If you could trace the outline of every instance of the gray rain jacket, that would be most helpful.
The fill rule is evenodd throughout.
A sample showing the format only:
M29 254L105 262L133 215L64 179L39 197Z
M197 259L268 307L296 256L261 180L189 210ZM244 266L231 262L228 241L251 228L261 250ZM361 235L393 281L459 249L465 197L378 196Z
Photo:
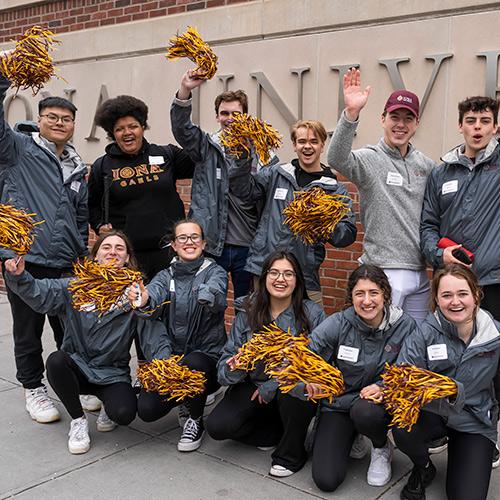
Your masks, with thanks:
M156 308L166 301L171 301L163 308L162 319L166 326L172 349L172 354L187 354L194 351L199 351L205 353L216 361L219 357L223 346L227 339L224 323L224 313L227 306L226 297L227 293L228 279L226 271L211 259L202 257L192 262L183 262L175 258L168 269L160 271L146 287L149 294L149 301L145 309Z
M36 227L36 238L26 259L30 263L61 269L70 267L77 258L87 254L88 222L86 167L72 145L68 144L64 147L75 167L68 179L64 180L60 160L45 147L38 133L26 134L13 131L5 121L3 105L0 105L0 183L1 203L10 204L36 214L36 220L45 222ZM0 76L0 103L4 100L5 94L10 85L9 81ZM13 257L12 252L2 249L0 253L1 258Z
M276 379L271 379L264 373L262 364L260 362L255 370L249 373L241 370L230 371L226 361L237 353L240 347L251 339L254 332L250 331L247 320L247 314L241 307L243 301L241 297L235 305L238 311L232 325L231 332L223 350L222 355L218 363L218 379L220 384L225 386L232 385L242 382L248 377L258 388L260 396L268 403L275 397L278 386ZM295 336L301 333L297 331L294 313L292 305L277 317L275 322L282 329L286 331L290 329L291 334ZM313 329L323 321L325 314L321 306L314 302L309 300L305 300L304 305L306 314Z
M441 266L443 250L438 248L437 244L440 238L446 237L463 246L476 255L472 268L478 278L481 285L500 283L500 146L497 139L492 139L471 170L467 167L467 160L461 153L461 147L457 147L442 158L444 163L432 171L426 186L421 217L420 230L421 249L429 263L435 268Z
M217 257L222 254L226 238L228 219L228 192L233 190L233 181L230 177L229 171L233 161L231 157L226 156L223 149L219 143L218 134L210 135L204 132L191 121L191 100L186 101L175 98L171 107L171 122L173 134L178 143L196 164L192 180L190 215L202 225L207 243L206 252ZM256 159L254 154L252 162L256 168ZM271 165L279 160L274 156Z
M339 411L348 412L353 404L359 397L360 390L369 385L380 382L385 363L394 363L406 337L417 328L414 320L397 306L392 305L386 308L384 320L378 329L374 329L365 323L356 313L352 306L345 310L335 313L330 316L311 333L311 341L309 348L341 371L344 379L345 387L345 392L334 399L331 405L327 399L321 399L321 411ZM304 398L304 385L299 383L292 393L299 397Z
M450 377L457 383L458 393L454 402L450 403L446 397L432 402L423 409L442 415L447 420L446 425L460 432L483 435L496 443L497 438L498 400L500 393L500 374L499 369L500 347L500 323L496 322L486 311L479 310L476 317L475 333L468 346L460 339L455 326L444 318L439 310L434 313L430 313L424 322L420 324L420 330L407 338L401 350L397 363L408 363ZM432 345L436 349L429 349Z
M255 275L260 275L264 260L270 253L279 248L285 248L296 256L301 266L306 282L306 289L314 291L321 290L319 275L319 269L325 258L326 252L324 243L319 243L312 245L307 245L293 235L288 226L283 223L284 219L283 210L294 199L294 192L320 187L330 194L348 195L346 188L335 179L328 177L322 177L303 188L298 185L295 176L295 168L291 163L269 166L262 169L255 175L251 176L248 162L240 162L232 170L232 176L244 180L234 185L239 196L256 201L265 199L265 204L255 237L251 245L245 269ZM328 240L330 244L336 247L346 247L355 241L357 232L355 221L355 216L351 208L351 212L340 221ZM352 202L349 197L349 204L352 208Z
M10 289L17 294L35 311L43 314L60 315L65 328L61 350L69 354L91 384L105 385L118 382L131 382L129 365L131 344L137 333L145 356L149 359L157 358L162 359L168 357L171 349L163 324L159 321L146 321L131 312L129 302L125 301L123 307L117 308L101 316L95 311L82 312L74 309L71 303L71 295L67 288L71 278L55 279L34 279L27 271L18 276L6 272L5 277Z

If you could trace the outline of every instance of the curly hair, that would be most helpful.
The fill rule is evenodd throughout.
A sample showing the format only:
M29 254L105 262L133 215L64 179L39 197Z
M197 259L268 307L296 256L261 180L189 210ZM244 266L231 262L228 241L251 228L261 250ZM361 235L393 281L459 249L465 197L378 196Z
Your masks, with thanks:
M475 112L491 111L493 118L495 126L498 122L499 102L495 99L489 97L483 96L474 96L470 97L458 103L459 119L459 124L462 124L465 113L470 112L468 111Z
M384 300L384 304L387 305L391 303L392 289L386 274L385 273L382 268L374 265L363 264L353 271L349 277L346 291L345 308L353 306L352 297L353 290L359 280L363 279L370 280L380 288L383 294Z
M114 140L113 130L117 120L124 117L131 116L137 120L144 128L148 128L147 120L148 116L148 106L141 100L129 95L120 95L115 98L109 99L102 103L98 109L95 118L96 124L104 129L110 139Z

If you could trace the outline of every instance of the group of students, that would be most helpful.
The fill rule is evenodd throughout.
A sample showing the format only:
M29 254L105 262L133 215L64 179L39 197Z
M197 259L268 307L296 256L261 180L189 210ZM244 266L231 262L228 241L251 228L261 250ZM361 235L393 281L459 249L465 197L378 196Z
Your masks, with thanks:
M178 451L196 451L206 431L215 439L233 439L261 448L273 448L270 475L286 477L301 469L308 457L304 444L311 420L316 416L312 456L313 479L320 489L333 492L344 480L350 454L362 457L368 450L363 435L373 443L367 482L380 487L390 480L393 445L387 435L390 418L381 402L381 375L385 363L408 362L454 378L459 390L455 400L441 400L425 408L411 432L393 428L394 442L415 465L400 497L407 500L422 499L436 472L428 453L433 440L448 436L447 496L452 499L486 499L495 449L498 414L497 380L499 372L500 189L497 159L500 151L496 137L498 102L484 97L470 98L459 104L459 126L466 142L444 157L440 167L410 145L419 123L418 96L405 90L395 91L386 102L382 116L383 137L377 145L351 151L360 111L367 104L370 88L361 89L359 70L352 69L344 76L344 110L328 148L328 167L320 162L328 135L320 122L299 120L290 130L296 160L281 164L274 154L267 166L260 165L255 151L237 160L222 148L220 136L236 114L249 111L246 95L241 91L221 93L214 101L219 132L210 135L191 122L191 91L204 82L192 69L184 74L171 108L172 131L180 146L160 146L146 142L148 106L130 95L104 101L95 119L112 141L92 167L87 185L85 166L69 141L73 135L76 107L64 98L50 97L39 102L38 131L27 134L12 130L0 115L0 184L2 200L36 213L44 221L25 260L2 249L3 272L12 309L17 377L25 389L27 411L37 422L52 422L60 417L44 386L41 336L45 315L49 316L59 349L47 358L47 379L72 418L68 444L71 453L84 453L91 447L83 395L96 395L103 403L96 427L103 432L131 422L136 416L151 423L177 407L182 430ZM322 309L319 269L325 258L325 242L306 246L284 224L282 211L297 191L319 186L330 193L349 194L331 169L336 169L358 186L365 235L360 267L349 276L345 309L326 318ZM251 374L238 369L238 348L272 320L295 335L303 332L311 338L309 348L342 370L346 391L331 403L322 399L319 405L309 401L323 391L317 384L300 384L289 394L280 393L276 380L268 378L260 364ZM86 254L89 221L98 238L90 253L97 262L140 269L146 280L130 288L116 307L101 317L90 307L76 312L68 291L73 261ZM206 375L204 393L178 404L140 388L138 397L130 379L130 347L134 340L141 361L183 354L183 364ZM357 237L352 209L338 224L327 241L335 247L349 246ZM223 328L229 272L234 290L236 315L228 338ZM175 181L192 177L190 219L186 219ZM220 402L204 421L205 401L221 386L229 386ZM472 266L458 260L456 251L463 247L475 254ZM441 250L437 242L444 236L457 243ZM0 76L0 99L11 84ZM427 280L426 261L436 269L431 283Z

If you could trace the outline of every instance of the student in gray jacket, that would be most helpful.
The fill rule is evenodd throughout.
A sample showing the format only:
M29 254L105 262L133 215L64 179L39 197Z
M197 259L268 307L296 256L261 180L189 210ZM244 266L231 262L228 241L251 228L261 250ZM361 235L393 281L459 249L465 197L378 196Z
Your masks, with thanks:
M254 371L248 373L237 368L238 349L252 338L253 334L272 322L295 335L309 332L324 319L324 312L319 305L307 299L304 278L297 260L292 253L277 250L265 260L256 293L246 298L233 323L230 335L218 364L218 377L221 384L229 387L222 400L207 418L207 430L211 437L218 440L233 439L265 450L277 446L272 455L271 475L281 477L289 476L302 468L307 459L304 443L309 423L315 414L317 405L308 401L302 401L279 391L277 382L266 375L260 362Z
M159 272L146 288L141 284L141 305L147 309L156 309L165 301L171 301L164 307L162 319L166 326L171 343L171 354L184 355L182 363L191 369L203 372L207 379L204 392L185 401L179 408L179 422L183 431L177 446L178 450L186 452L193 451L200 447L204 433L203 412L208 395L213 393L219 388L216 365L227 337L224 324L228 278L225 270L203 254L206 243L201 225L194 220L186 219L173 224L171 245L177 254L168 269ZM167 401L165 397L142 389L138 401L138 416L143 420L149 422L155 421L169 413L178 403L174 401ZM128 298L134 301L136 292L132 286Z
M26 268L35 278L58 278L71 269L74 260L87 253L88 224L86 167L74 148L69 142L73 136L76 108L69 100L57 97L48 97L39 102L38 132L24 133L13 131L5 121L3 101L10 82L0 75L0 203L9 204L36 214L36 219L45 222L38 226L35 240L26 259ZM45 316L35 311L6 286L13 318L13 333L16 368L16 377L25 389L26 409L33 420L44 423L60 419L59 413L48 397L46 389L42 382L44 370L41 339ZM63 329L57 317L49 316L57 346L62 343ZM2 249L0 255L1 260L13 257L13 252Z
M335 491L344 480L349 462L349 456L357 433L367 436L372 442L371 459L367 474L367 483L373 486L382 486L388 483L392 475L391 464L393 448L387 436L390 417L382 404L381 377L385 363L394 363L404 340L416 327L415 321L398 307L391 304L391 287L383 270L377 266L362 265L351 273L346 292L346 309L330 316L311 333L310 349L338 368L343 375L346 390L330 404L326 399L321 400L321 407L314 442L312 472L314 482L323 491ZM304 395L317 396L322 392L320 384L308 384L298 384L293 393L300 397ZM362 458L368 451L365 444L364 451L354 458Z
M495 136L498 126L498 101L488 97L474 96L459 103L459 129L464 137L464 143L443 156L443 164L432 172L427 183L422 210L420 229L421 248L428 262L435 268L443 264L453 263L464 264L452 254L462 246L474 254L472 269L477 276L484 295L480 306L489 311L497 321L500 321L500 144ZM457 244L444 249L438 247L438 242L444 236Z
M345 107L331 140L328 151L328 164L355 184L360 194L360 213L365 232L361 262L382 267L388 276L392 289L392 303L400 307L417 320L424 320L428 311L429 283L425 268L426 264L420 249L419 225L426 180L435 165L434 161L415 149L410 142L419 125L419 103L417 95L405 90L398 90L392 93L385 105L381 120L384 133L378 144L352 151L352 145L359 120L360 113L368 101L370 86L363 90L360 84L360 71L353 68L344 76L344 95Z
M50 354L47 360L47 376L50 384L72 418L70 427L68 445L70 453L79 454L87 452L90 448L88 424L79 397L80 393L96 395L103 403L97 422L97 431L112 431L117 424L127 425L135 418L137 407L136 395L131 383L129 362L131 346L134 336L138 335L147 358L165 358L170 351L169 340L161 322L146 321L132 314L126 295L120 305L102 315L91 305L82 312L73 308L71 294L68 289L71 278L53 279L36 279L25 269L24 260L9 259L5 262L7 282L12 291L39 313L61 315L65 326L64 339L61 349ZM114 263L116 267L128 266L137 269L134 255L126 236L118 231L112 231L98 238L90 255L102 264Z
M432 312L421 326L421 330L407 338L398 358L398 363L408 363L452 378L457 383L458 393L455 399L443 398L431 403L422 410L418 420L410 432L403 429L393 429L393 435L398 448L412 460L414 468L401 494L402 500L424 500L426 488L435 477L436 469L430 459L427 447L429 441L448 435L449 440L446 485L446 492L448 500L483 500L487 498L493 456L497 437L498 403L500 395L500 325L489 314L480 308L481 292L476 276L467 268L458 264L450 264L435 272L432 282L431 295Z
M199 221L203 228L207 242L206 252L231 274L235 298L246 295L251 287L251 276L245 269L248 252L259 220L259 208L256 204L242 199L233 189L234 181L230 178L229 171L234 159L226 153L220 138L222 132L233 120L234 115L248 112L248 99L244 91L240 90L223 92L215 98L215 116L220 128L215 134L207 134L191 121L191 91L200 86L207 80L198 76L195 70L189 70L182 77L179 88L171 108L171 121L172 131L176 140L195 163L197 167L194 172L191 193L191 203L189 215ZM255 153L252 156L252 167L255 172L261 166ZM271 165L279 160L272 155Z
M232 178L239 178L241 182L235 182L235 188L240 196L255 202L261 200L265 205L249 254L246 269L257 277L261 272L264 260L271 252L278 248L284 248L293 253L297 258L305 277L307 292L310 299L322 304L321 287L319 277L319 269L325 258L326 253L325 246L326 242L320 242L310 245L304 243L292 233L289 227L283 223L284 219L283 210L294 198L294 192L320 187L328 193L349 196L346 188L338 182L334 173L327 167L321 164L321 157L327 137L326 130L320 122L309 120L295 123L291 131L291 138L297 157L289 163L270 166L262 169L254 176L250 175L249 163L242 160L237 162L238 167L232 170ZM333 247L346 247L355 241L357 232L354 213L350 211L338 224L327 240Z

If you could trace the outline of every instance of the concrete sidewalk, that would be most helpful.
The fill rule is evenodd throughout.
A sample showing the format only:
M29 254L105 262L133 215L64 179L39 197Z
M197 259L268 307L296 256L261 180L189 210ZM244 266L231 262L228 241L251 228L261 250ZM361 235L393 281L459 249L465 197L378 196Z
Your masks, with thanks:
M323 493L316 488L311 478L310 463L300 472L288 478L276 479L269 476L270 452L265 452L233 442L217 442L206 437L200 449L191 453L179 453L175 447L180 434L175 411L155 424L146 424L137 420L129 426L107 433L100 433L95 430L96 414L89 414L92 444L91 450L85 455L71 455L67 449L67 435L70 419L61 404L62 421L43 425L32 422L24 408L23 390L16 380L12 346L10 309L5 295L0 295L0 435L0 500L6 498L47 500L64 499L155 499L210 500L221 499L238 500L347 499L352 500L397 499L411 467L409 460L396 450L393 462L393 477L389 485L381 488L369 487L365 481L369 458L358 461L352 460L347 478L342 486L333 494ZM445 498L444 486L446 452L432 458L438 469L437 478L427 492L427 500L441 500ZM489 500L500 498L500 474L500 468L492 473ZM46 355L54 350L50 328L47 327L44 342Z

